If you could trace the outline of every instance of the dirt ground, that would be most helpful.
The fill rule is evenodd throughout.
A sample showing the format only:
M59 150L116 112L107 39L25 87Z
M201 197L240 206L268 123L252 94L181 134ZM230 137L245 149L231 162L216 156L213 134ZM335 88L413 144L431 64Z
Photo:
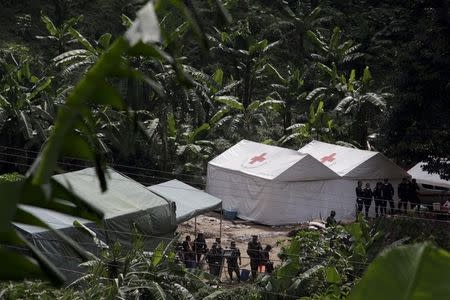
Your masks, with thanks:
M190 235L193 242L195 236L195 232L200 232L204 233L209 250L216 237L221 237L221 246L225 249L229 248L231 241L235 241L238 249L240 249L242 260L241 268L250 269L250 262L246 252L248 243L251 239L251 235L258 235L263 248L267 245L272 245L272 250L269 257L276 267L280 262L276 254L280 251L281 245L277 245L277 241L288 240L287 234L295 228L295 225L277 226L269 226L261 225L250 222L237 219L232 221L222 219L222 232L220 232L220 221L221 217L219 213L212 212L196 217L196 227L194 218L179 225L178 230L181 234L183 241L186 235ZM225 276L226 270L222 270L222 279Z

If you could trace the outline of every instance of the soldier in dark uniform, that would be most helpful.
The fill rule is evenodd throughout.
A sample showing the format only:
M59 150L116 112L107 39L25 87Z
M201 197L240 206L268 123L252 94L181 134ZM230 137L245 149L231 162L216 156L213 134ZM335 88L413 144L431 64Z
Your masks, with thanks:
M389 179L385 178L384 181L382 189L383 200L382 212L383 210L385 215L386 213L386 208L388 203L389 203L390 209L390 214L394 214L395 210L395 207L393 199L394 193L394 189L392 185L388 180Z
M355 190L356 191L356 195L357 211L357 215L362 212L363 204L363 194L362 181L358 181L358 185Z
M228 268L228 273L230 277L230 280L233 280L233 272L235 272L239 282L240 282L240 272L239 265L242 264L241 259L241 255L240 251L237 247L236 249L236 244L233 240L230 246L230 254L226 257Z
M410 201L410 205L411 209L415 209L417 207L418 210L420 206L420 204L418 196L418 192L420 189L416 181L416 179L412 179L408 187L408 200Z
M366 183L366 185L363 191L363 195L365 212L366 219L368 216L369 211L372 201L373 193L370 187L370 183Z
M400 210L406 211L407 208L408 198L409 183L407 179L408 178L403 178L401 183L399 184L398 189L398 195L399 199L398 208Z
M329 217L327 217L326 222L326 227L329 227L336 226L337 223L334 217L335 217L336 213L334 210L332 210Z
M250 262L252 277L253 280L255 280L257 275L257 269L260 261L262 248L261 244L258 240L258 236L257 235L253 235L251 240L248 244L247 254L248 254L250 258Z
M194 251L196 255L196 259L197 263L199 263L201 259L202 254L206 254L208 250L207 247L206 241L203 233L198 233L197 237L194 241L193 246L193 251Z
M211 249L210 249L206 255L206 260L209 266L210 272L211 275L218 276L220 275L221 267L223 259L223 255L222 251L218 248L218 243L214 242Z
M381 215L385 214L383 212L383 183L381 182L377 182L375 189L373 191L373 195L375 204L375 208L376 216L377 218L379 215L379 210Z

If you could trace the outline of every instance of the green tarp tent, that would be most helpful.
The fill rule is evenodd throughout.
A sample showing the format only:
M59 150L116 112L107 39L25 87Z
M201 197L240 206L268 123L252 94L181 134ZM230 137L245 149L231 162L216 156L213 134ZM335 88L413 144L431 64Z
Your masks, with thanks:
M172 180L166 182L148 187L148 189L155 193L176 204L176 217L177 223L181 223L204 213L221 207L222 200L205 192L177 180Z
M102 224L95 224L87 220L82 220L60 213L28 206L23 206L23 208L45 221L52 227L60 230L78 242L89 251L97 253L99 249L90 237L73 227L73 222L77 220L84 224L95 232L99 238L110 245L118 241L125 249L131 247L133 234L135 228L143 236L146 249L150 250L157 246L161 241L169 242L174 235L177 225L175 213L175 204L152 192L144 186L112 169L107 169L107 179L108 189L105 193L101 192L99 183L93 167L77 171L53 176L57 181L94 206L104 212L104 219ZM72 279L77 277L77 267L80 262L73 250L50 231L46 229L22 224L14 225L57 266L62 270L72 270L65 274Z

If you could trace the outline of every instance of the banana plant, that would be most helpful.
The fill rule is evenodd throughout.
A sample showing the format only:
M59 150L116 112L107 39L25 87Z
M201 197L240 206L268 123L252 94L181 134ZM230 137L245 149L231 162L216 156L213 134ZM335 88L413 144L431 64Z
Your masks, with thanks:
M235 96L242 100L243 107L247 107L251 104L255 97L257 85L264 75L264 67L267 62L269 51L281 44L279 40L271 43L267 39L253 41L249 36L248 22L240 22L234 32L221 32L216 29L216 36L211 36L210 39L214 44L211 50L221 56L228 57L230 61L234 62L231 73L236 80L242 82L236 90Z
M112 34L108 33L103 34L100 38L92 43L78 31L72 27L68 27L67 32L77 43L81 47L76 49L66 51L53 58L56 67L62 68L61 75L65 78L79 78L72 75L75 73L83 76L98 60L103 53L110 47Z
M310 106L309 113L307 117L307 121L303 123L296 123L286 129L293 133L283 136L278 143L285 144L294 142L301 145L313 139L325 141L331 141L332 139L333 128L334 128L332 119L329 115L324 109L324 101L319 101L316 106L313 102Z
M287 76L283 77L277 69L270 64L266 64L266 69L277 82L270 85L274 90L267 98L269 100L279 100L284 101L284 106L281 112L283 116L283 124L284 134L287 134L287 128L291 126L294 113L298 112L302 113L305 109L306 99L307 94L305 90L304 83L305 72L303 72L297 68L292 71L289 68Z
M73 40L73 36L70 31L71 29L75 28L77 24L83 20L83 16L81 14L80 16L71 18L63 22L63 24L58 27L54 23L49 17L41 13L41 20L44 24L47 30L48 35L42 36L36 36L37 39L44 40L49 40L53 42L57 43L59 53L65 52L69 43Z
M256 100L252 102L247 106L246 106L234 96L216 96L215 101L222 105L210 121L216 128L227 127L226 134L227 134L234 139L247 138L254 137L257 133L257 128L260 126L266 126L267 124L266 113L270 111L280 111L284 106L284 101L271 99L263 101ZM243 132L241 136L237 136L238 132Z
M50 135L49 128L53 122L55 111L53 101L50 100L52 77L45 77L39 78L33 74L29 60L21 61L15 58L14 54L10 54L6 57L0 59L0 67L4 75L0 81L0 134L5 144L14 145L17 141L17 136L21 137L24 142L39 144L43 142Z
M392 96L390 93L377 92L372 91L372 76L368 66L364 70L363 75L358 79L356 79L356 71L352 70L348 79L342 76L340 83L336 85L336 89L344 96L339 101L334 109L338 114L342 114L346 117L348 117L348 123L352 128L352 138L364 148L367 143L368 135L375 132L370 132L371 122L377 115L383 112L387 109L387 104L386 99Z
M196 174L200 175L205 174L207 163L214 155L215 143L207 139L210 129L210 124L206 123L196 128L193 128L189 125L185 125L179 126L178 132L175 142L176 152L175 152L179 167L175 169L175 173L192 174Z
M340 67L349 63L363 56L364 54L358 51L361 46L360 44L356 44L351 40L342 41L342 30L338 27L335 26L329 39L325 38L319 30L308 30L307 35L310 42L317 48L318 52L311 54L311 57L324 64L329 64L333 63L337 66Z

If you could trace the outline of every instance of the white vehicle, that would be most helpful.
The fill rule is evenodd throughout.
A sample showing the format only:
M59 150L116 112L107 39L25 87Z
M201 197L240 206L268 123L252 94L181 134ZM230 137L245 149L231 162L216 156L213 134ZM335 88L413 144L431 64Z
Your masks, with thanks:
M430 174L423 170L422 171L422 166L426 163L420 162L408 171L409 175L416 179L419 189L418 193L419 199L422 204L430 206L434 203L438 202L442 204L450 200L450 181L439 178L441 177L437 174Z

